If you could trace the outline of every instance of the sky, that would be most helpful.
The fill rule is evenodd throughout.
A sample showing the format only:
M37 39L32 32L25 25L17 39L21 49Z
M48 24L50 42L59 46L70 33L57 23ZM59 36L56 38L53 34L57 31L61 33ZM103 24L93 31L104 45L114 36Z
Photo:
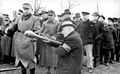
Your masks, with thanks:
M57 15L58 14L59 14L64 11L64 9L68 8L69 7L68 3L69 3L73 6L71 6L71 11L73 14L76 13L80 12L85 11L92 13L96 11L97 11L97 1L98 3L99 13L102 14L107 17L120 17L120 0L38 0L39 2L40 4L41 2L41 7L43 7L46 9L44 10L49 10L51 9L55 11ZM10 18L12 18L13 14L12 16L13 11L20 9L21 9L22 5L22 4L27 2L33 5L31 6L34 6L34 1L36 0L0 0L0 13L6 13L10 15Z

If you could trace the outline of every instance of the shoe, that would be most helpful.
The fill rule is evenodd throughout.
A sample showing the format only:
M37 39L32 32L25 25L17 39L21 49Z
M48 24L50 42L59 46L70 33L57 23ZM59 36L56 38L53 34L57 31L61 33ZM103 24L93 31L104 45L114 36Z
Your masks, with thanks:
M89 68L88 71L89 73L93 73L93 69L91 68Z
M106 66L109 66L109 63L105 63Z
M110 61L111 65L112 64L116 63L114 61Z

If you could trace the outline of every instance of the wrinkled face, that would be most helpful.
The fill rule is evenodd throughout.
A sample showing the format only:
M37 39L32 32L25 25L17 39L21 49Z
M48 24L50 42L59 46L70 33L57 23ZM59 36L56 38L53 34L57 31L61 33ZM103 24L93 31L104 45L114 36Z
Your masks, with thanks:
M84 15L83 18L83 20L88 20L89 19L89 15Z
M69 33L69 27L63 27L61 33L65 36L67 36L65 35Z
M32 13L32 9L23 7L23 13L24 15L28 15L28 14Z

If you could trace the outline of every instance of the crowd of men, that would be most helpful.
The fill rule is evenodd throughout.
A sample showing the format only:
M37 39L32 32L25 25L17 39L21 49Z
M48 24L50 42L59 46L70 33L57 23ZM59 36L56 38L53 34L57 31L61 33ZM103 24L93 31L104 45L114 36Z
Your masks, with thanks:
M35 74L35 67L36 65L47 70L46 74L51 74L51 70L54 69L55 73L58 74L81 74L81 70L83 67L81 66L84 66L88 68L88 72L93 72L93 69L98 67L98 66L102 64L106 66L109 66L109 64L113 64L117 62L120 62L120 49L119 51L120 45L120 21L117 17L111 18L106 18L102 15L98 14L100 13L94 12L92 15L93 19L89 21L89 17L90 13L88 12L82 12L82 19L80 13L76 13L74 17L72 19L71 17L71 13L69 9L65 9L64 12L57 16L53 10L45 11L41 11L41 13L37 14L32 14L32 6L28 3L24 3L23 5L23 9L13 13L13 15L14 19L12 20L9 19L9 15L7 14L3 14L3 15L0 19L0 63L3 64L5 63L10 64L17 66L21 66L22 68L22 74L27 74L26 68L27 69L29 69L30 73L31 74ZM25 34L28 30L32 31L36 34L40 35L44 37L48 37L49 38L63 43L59 45L58 45L47 40L38 39L26 36ZM56 21L55 17L59 18ZM105 20L106 19L109 21L105 22Z

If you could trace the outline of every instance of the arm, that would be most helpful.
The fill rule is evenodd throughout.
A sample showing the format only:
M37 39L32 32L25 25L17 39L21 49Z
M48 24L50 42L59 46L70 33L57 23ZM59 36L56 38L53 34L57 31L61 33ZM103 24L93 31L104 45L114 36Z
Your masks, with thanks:
M56 50L56 54L60 56L63 56L69 53L74 49L76 48L76 44L75 46L76 42L76 40L72 39L69 39L62 44L64 45L59 46Z

